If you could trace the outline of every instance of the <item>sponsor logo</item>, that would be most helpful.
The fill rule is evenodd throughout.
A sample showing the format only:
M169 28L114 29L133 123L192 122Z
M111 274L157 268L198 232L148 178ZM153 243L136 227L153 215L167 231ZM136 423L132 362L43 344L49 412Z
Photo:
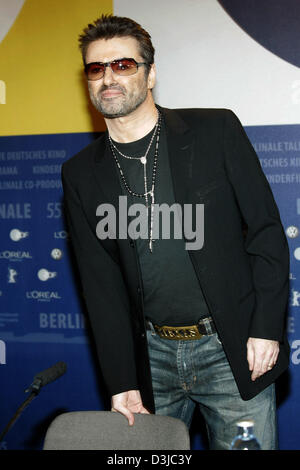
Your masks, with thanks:
M24 259L32 259L32 257L28 251L13 251L8 250L0 252L0 259L7 259L11 261L21 261Z
M10 236L11 240L15 241L15 242L19 241L23 238L24 238L28 237L29 233L30 232L23 232L18 229L13 229L12 231L11 229Z
M62 258L63 254L62 250L56 248L51 251L51 257L56 260L60 260Z
M300 260L300 247L297 247L294 251L294 255L295 259Z
M292 289L291 292L291 306L295 307L299 307L300 305L299 301L300 297L300 292L294 289Z
M299 235L299 231L297 227L295 226L290 226L286 229L286 233L289 238L295 238Z
M54 232L54 238L57 239L66 239L70 236L69 235L67 231L56 231L58 232Z
M35 290L31 291L27 291L26 294L26 298L29 299L40 301L49 301L54 300L61 299L60 295L55 291L40 291Z
M44 268L43 268L38 271L37 276L41 281L46 281L57 276L57 272L51 272Z
M8 268L8 283L16 283L16 277L18 274L16 270L12 268Z

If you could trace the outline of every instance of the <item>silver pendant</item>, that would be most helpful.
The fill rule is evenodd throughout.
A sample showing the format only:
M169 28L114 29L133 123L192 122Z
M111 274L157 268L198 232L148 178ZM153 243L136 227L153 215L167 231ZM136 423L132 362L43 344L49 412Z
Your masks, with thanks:
M145 156L144 156L140 158L141 163L145 165L147 162L147 160Z

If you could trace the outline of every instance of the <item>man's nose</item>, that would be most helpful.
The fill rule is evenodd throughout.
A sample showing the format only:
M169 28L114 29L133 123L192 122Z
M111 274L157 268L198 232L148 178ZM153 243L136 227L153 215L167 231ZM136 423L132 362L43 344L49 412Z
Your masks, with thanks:
M114 75L112 70L110 66L106 66L104 72L103 80L103 84L107 86L111 85L115 81L114 79Z

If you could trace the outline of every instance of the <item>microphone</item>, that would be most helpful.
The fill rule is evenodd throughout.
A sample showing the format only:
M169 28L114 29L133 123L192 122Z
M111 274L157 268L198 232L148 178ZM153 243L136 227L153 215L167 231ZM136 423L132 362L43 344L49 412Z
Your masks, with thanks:
M49 368L35 375L32 383L29 388L25 390L26 393L30 392L29 396L21 405L13 417L0 435L0 442L15 422L22 412L37 395L40 391L43 386L54 381L60 377L65 373L67 368L66 363L60 361Z
M48 368L40 372L35 375L32 383L28 389L24 391L27 392L39 393L40 389L44 386L54 381L63 375L66 371L67 367L65 362L61 361Z

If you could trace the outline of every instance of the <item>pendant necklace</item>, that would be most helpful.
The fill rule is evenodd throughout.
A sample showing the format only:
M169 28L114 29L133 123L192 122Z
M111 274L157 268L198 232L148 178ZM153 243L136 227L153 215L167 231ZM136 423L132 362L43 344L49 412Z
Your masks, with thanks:
M150 252L152 252L154 239L153 238L153 220L155 199L155 195L154 193L155 189L156 175L158 155L159 141L161 128L161 114L158 110L158 120L156 124L149 144L144 155L136 157L129 156L122 153L116 146L111 139L110 134L108 137L111 150L113 156L117 166L120 173L121 179L127 191L133 196L140 197L144 197L147 209L148 211L150 207L150 233L149 246ZM127 182L119 161L117 157L116 152L123 157L128 159L135 160L139 160L143 166L144 180L144 193L138 193L132 190ZM147 157L155 137L156 137L154 160L153 165L152 178L152 182L151 189L148 191L147 167ZM149 206L148 199L149 195L152 200Z

